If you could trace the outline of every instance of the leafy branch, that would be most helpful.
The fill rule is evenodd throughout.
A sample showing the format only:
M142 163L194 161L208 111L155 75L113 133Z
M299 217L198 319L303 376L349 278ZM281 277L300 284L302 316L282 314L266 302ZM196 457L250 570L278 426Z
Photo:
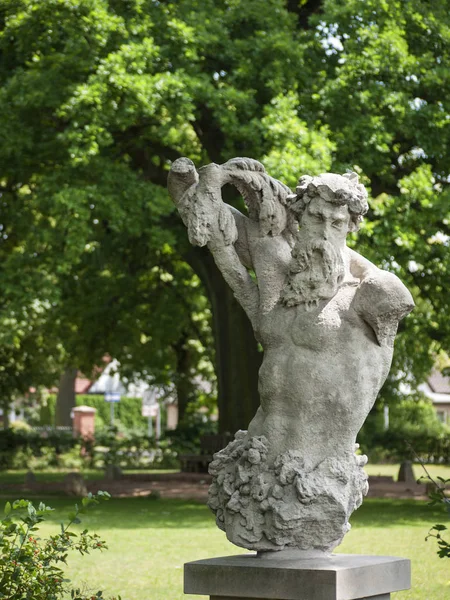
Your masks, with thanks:
M101 550L107 548L105 543L97 534L89 534L87 528L79 534L69 530L72 526L81 523L79 516L102 500L108 500L110 496L107 492L99 492L95 495L90 494L82 500L81 506L75 505L75 511L69 514L67 524L61 523L61 532L46 539L42 539L36 536L40 524L53 509L41 502L36 509L29 500L18 500L6 503L3 518L0 522L0 599L19 600L30 598L34 600L59 600L69 593L73 600L86 600L94 598L105 598L100 590L94 596L89 592L85 593L78 589L70 589L67 584L71 582L64 577L64 573L57 563L67 564L68 551L75 550L83 555L93 550Z
M434 479L429 472L421 458L417 454L409 442L405 440L406 443L410 448L426 474L426 477L423 476L419 478L418 482L431 482L434 488L427 493L430 499L429 506L434 506L444 504L448 515L450 515L450 498L445 494L446 487L450 482L450 478L446 479L438 476ZM442 537L442 533L448 529L446 525L440 524L435 524L429 531L425 539L427 541L431 538L435 538L437 542L438 548L437 553L440 558L450 558L450 543Z

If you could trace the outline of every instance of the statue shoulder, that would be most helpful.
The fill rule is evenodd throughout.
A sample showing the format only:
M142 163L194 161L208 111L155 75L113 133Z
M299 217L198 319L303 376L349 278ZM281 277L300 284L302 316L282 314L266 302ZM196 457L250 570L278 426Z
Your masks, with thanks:
M414 301L410 292L396 275L380 269L369 263L372 268L366 272L360 283L356 292L353 307L361 317L373 330L380 346L392 346L395 338L399 321L411 312L414 307Z

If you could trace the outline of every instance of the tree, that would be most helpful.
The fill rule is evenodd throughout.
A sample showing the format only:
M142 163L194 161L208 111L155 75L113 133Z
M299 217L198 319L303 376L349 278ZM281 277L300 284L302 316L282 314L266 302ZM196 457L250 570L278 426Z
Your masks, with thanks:
M58 315L64 343L79 360L87 346L75 340L89 340L97 358L106 344L98 344L99 339L125 346L122 325L127 323L135 341L145 320L151 336L163 314L150 303L135 304L132 281L143 281L161 261L188 264L199 277L210 300L219 390L220 427L230 431L246 426L257 406L257 372L261 359L249 324L207 253L190 250L164 189L171 161L185 154L198 165L244 155L262 160L272 175L293 186L299 174L352 168L358 171L372 193L371 211L357 242L359 250L380 266L393 270L413 289L418 306L399 337L393 372L385 396L394 396L400 377L423 378L437 351L449 342L448 301L443 292L449 271L448 234L448 77L444 66L448 58L449 2L433 5L423 0L378 2L353 0L296 2L280 0L187 0L175 3L132 0L5 0L0 10L0 165L0 182L5 203L1 267L6 286L2 315L24 311L37 299L48 307L48 320ZM179 300L181 291L158 285L156 297L166 298L168 314L184 315L189 326L169 345L163 342L171 326L160 336L158 350L187 347L183 339L202 341L193 334L191 313ZM181 296L195 306L199 288L182 284ZM125 312L136 304L145 315L134 328ZM70 299L79 287L85 293L76 295L80 316L74 319ZM100 297L108 309L85 319ZM224 190L228 201L242 208L239 197L231 190ZM118 298L111 290L124 290L131 303ZM159 371L149 352L148 372ZM179 275L171 266L163 272Z
M192 372L206 350L201 343L210 344L208 312L192 273L175 266L179 259L167 260L172 254L173 235L157 225L159 218L170 213L171 207L162 188L156 188L128 168L126 159L100 158L85 166L71 160L59 135L66 125L54 112L65 102L73 83L89 72L89 64L95 65L107 36L113 34L121 19L108 15L98 2L83 3L78 13L76 4L60 2L36 5L34 15L31 2L11 3L3 9L5 18L2 81L8 81L2 100L9 104L12 97L15 108L12 112L20 124L20 143L14 149L14 127L5 126L3 132L8 141L2 168L3 195L9 211L3 214L3 245L2 250L5 290L3 309L5 323L4 336L8 335L8 318L20 311L28 319L30 306L37 302L43 305L53 333L59 337L63 350L59 365L66 371L66 365L75 365L88 373L107 351L121 359L125 373L145 376L158 383L176 380L181 412L192 394ZM65 425L71 410L70 384L69 391L59 422ZM173 276L163 266L168 262L184 275L172 284ZM41 93L29 96L31 81L36 76ZM56 27L53 38L41 38L53 21ZM36 44L26 45L27 26L31 27ZM86 40L78 16L88 22L89 33ZM43 63L33 70L33 59L44 54ZM10 33L18 37L18 45L10 47ZM197 341L193 331L203 333L203 339ZM208 369L208 362L203 359L200 371ZM71 42L67 45L62 30L69 35ZM175 322L167 323L169 313Z
M164 191L167 167L172 159L184 153L204 162L226 152L222 143L213 144L212 128L201 130L209 109L201 97L197 109L189 98L192 93L214 97L221 85L210 72L197 74L199 54L207 35L217 36L207 28L198 35L174 13L174 7L155 5L143 11L138 3L72 2L6 3L2 45L2 80L4 84L1 102L13 107L2 131L6 139L3 176L11 204L21 202L24 211L11 217L7 228L21 231L7 253L10 263L4 269L13 270L12 257L20 247L21 259L15 268L33 257L54 284L51 290L40 289L37 279L30 284L33 299L39 291L47 301L51 297L51 316L61 314L61 336L71 356L71 340L82 340L84 353L86 341L71 313L70 300L87 254L102 254L106 263L116 250L110 240L128 235L149 258L148 268L156 265L166 242L195 266L210 295L213 308L220 384L223 429L234 429L233 419L244 427L257 406L256 377L260 359L249 324L209 257L186 251L185 239L171 235L157 221L164 217L168 224L172 210ZM96 277L83 281L109 289L102 279L122 277L123 271L111 276L110 269L97 269ZM87 295L79 306L88 328L94 324L85 316L93 295ZM244 113L229 126L237 128L233 136L240 138L239 123L245 119ZM26 301L20 281L16 291L21 305ZM248 136L259 133L255 118ZM93 328L96 340L106 326ZM244 107L245 94L238 103ZM220 10L227 18L226 6ZM214 8L211 3L201 11ZM225 110L221 116L229 120Z
M340 170L357 165L372 193L371 210L357 244L370 259L398 275L414 291L417 307L405 324L405 330L399 342L392 376L397 377L399 372L408 373L420 381L429 370L438 350L449 348L450 332L448 320L444 316L448 310L448 298L444 291L450 272L449 243L449 184L450 158L446 150L449 141L448 116L450 111L449 94L450 78L443 66L449 58L448 36L450 32L449 2L434 4L418 0L406 3L395 0L388 2L358 1L323 2L323 13L310 21L322 34L310 43L317 48L315 64L323 64L313 85L301 95L301 103L310 117L320 114L320 123L329 127L331 138L336 145L335 168Z
M58 345L52 345L57 340L45 338L46 328L45 323L40 323L38 318L21 323L11 318L8 323L2 322L2 326L9 326L15 333L10 343L4 335L0 349L0 407L3 412L3 427L9 427L9 420L8 416L10 405L17 396L27 397L30 389L38 384L50 387L54 382L58 369Z

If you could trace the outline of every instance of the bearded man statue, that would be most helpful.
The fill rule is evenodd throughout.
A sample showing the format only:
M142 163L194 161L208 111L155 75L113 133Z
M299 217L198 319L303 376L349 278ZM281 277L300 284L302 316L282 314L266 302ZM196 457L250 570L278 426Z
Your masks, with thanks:
M184 158L174 162L169 178L170 192L186 225L192 243L209 247L220 270L252 322L256 338L264 348L264 358L259 374L260 407L246 431L238 431L230 444L215 455L209 469L214 478L209 493L209 505L216 515L216 522L234 544L263 553L267 557L273 552L296 552L300 557L328 553L338 545L350 527L349 518L369 489L363 467L368 458L356 453L356 438L388 374L392 360L394 339L399 321L414 307L412 296L396 276L378 268L346 245L347 233L356 231L368 207L366 191L354 173L301 177L294 195L285 185L268 176L260 162L242 158L196 170L192 162ZM248 207L248 217L222 202L220 188L228 182L238 187Z

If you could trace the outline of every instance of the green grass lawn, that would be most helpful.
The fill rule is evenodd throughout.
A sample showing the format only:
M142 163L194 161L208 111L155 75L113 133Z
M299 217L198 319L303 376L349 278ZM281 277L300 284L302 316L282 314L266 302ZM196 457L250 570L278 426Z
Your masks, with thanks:
M396 480L398 475L400 464L372 464L369 462L365 467L365 469L369 475L374 476L380 475L391 476ZM425 465L427 470L434 479L439 476L445 479L450 479L450 465ZM425 475L424 469L418 464L414 464L413 469L417 480L418 479Z
M84 517L81 526L97 532L108 542L109 550L84 557L74 556L69 558L68 575L77 586L87 582L94 592L101 588L110 594L120 594L124 600L193 600L207 597L182 595L183 562L204 558L242 553L227 541L224 534L216 528L213 518L206 506L195 502L171 500L151 500L144 498L130 499L115 499L93 508L92 512ZM424 502L412 501L367 499L352 519L353 527L338 552L401 556L411 558L413 571L413 590L392 595L395 600L448 600L450 596L450 561L437 558L434 542L424 540L430 526L437 522L446 522L446 516L440 508L430 508ZM57 509L41 532L49 533L55 531L64 513L72 504L69 498L51 498L48 502Z

